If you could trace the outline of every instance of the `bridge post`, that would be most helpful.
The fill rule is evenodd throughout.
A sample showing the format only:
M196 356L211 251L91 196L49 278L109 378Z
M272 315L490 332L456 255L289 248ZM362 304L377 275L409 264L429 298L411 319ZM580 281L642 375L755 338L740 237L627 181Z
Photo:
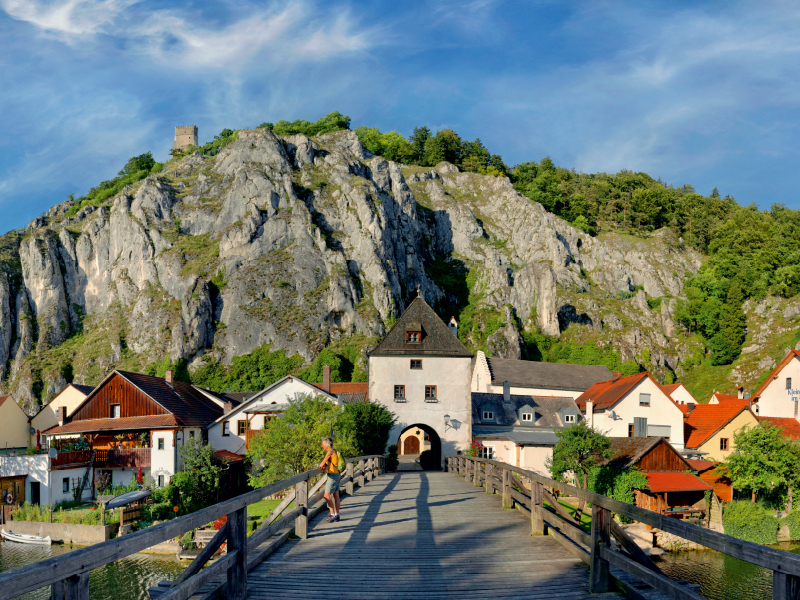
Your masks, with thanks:
M346 493L351 496L354 494L354 484L353 480L354 474L354 466L352 462L348 462L346 469L346 475L349 479L346 484Z
M503 468L502 471L502 505L504 509L509 509L513 508L513 503L511 495L511 472L507 469Z
M490 495L494 493L493 470L493 465L486 463L485 468L485 492Z
M464 478L466 483L469 483L471 479L472 464L470 460L465 458Z
M593 503L592 510L591 538L590 575L589 590L591 594L611 592L611 580L609 563L599 555L601 546L609 547L610 542L611 512Z
M543 518L543 487L541 483L531 481L531 531L532 535L544 535L546 532L546 527Z
M371 482L373 478L374 460L375 459L368 459L367 464L367 475L366 473L367 482Z
M480 463L478 459L476 458L473 463L474 464L473 487L481 487L481 474Z
M302 509L301 514L296 517L295 524L295 534L302 539L307 539L307 530L308 512L307 508L308 498L308 480L296 483L295 490L296 490L295 501L296 507Z
M800 579L796 576L791 575L777 571L773 571L773 600L797 600L800 596Z
M89 600L89 572L87 571L82 573L74 575L52 584L51 587L51 600Z
M359 472L359 487L362 488L364 487L365 483L364 469L365 465L363 458L362 460L360 460L358 464Z
M227 571L227 600L244 600L247 596L247 508L243 507L227 515L227 546L228 552L235 550L237 554L236 559Z

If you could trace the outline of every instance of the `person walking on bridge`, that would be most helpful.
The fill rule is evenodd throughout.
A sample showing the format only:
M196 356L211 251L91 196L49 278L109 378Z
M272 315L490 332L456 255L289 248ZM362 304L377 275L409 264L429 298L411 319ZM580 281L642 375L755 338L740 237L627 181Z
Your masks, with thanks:
M328 520L329 524L340 520L339 514L340 506L340 496L339 491L342 472L346 469L341 453L333 449L331 437L327 437L322 440L323 449L326 453L325 457L320 464L320 468L323 472L327 472L327 479L325 486L324 497L327 503L330 513Z

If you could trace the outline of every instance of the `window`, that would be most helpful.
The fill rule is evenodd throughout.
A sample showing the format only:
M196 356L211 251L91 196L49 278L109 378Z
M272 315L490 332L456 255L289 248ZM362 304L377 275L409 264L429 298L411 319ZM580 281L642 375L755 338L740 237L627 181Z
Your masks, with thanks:
M575 415L573 414L569 414L565 415L565 423L575 423Z
M720 450L724 451L728 450L728 438L720 438Z
M245 435L245 432L250 429L250 425L249 421L245 420L238 420L237 425L237 431L238 435Z
M437 386L425 386L425 400L428 401L437 399Z
M640 393L639 398L639 405L642 406L650 406L650 394L644 393Z
M486 446L484 445L481 450L479 456L486 459L494 459L495 457L494 446Z
M494 412L490 410L486 410L482 411L482 420L486 421L490 421L494 420Z
M163 488L164 486L164 475L158 475L158 482L157 484L159 488Z
M194 430L190 430L189 432L189 436L190 438L194 438L196 432Z
M394 388L394 398L397 400L404 400L405 398L405 386L403 385L395 385Z
M533 420L533 414L528 412L521 414L521 421L524 422L532 422Z
M412 359L410 361L410 368L413 370L421 370L422 368L422 360Z
M164 438L158 438L158 450L164 450L165 448L165 442Z
M119 404L112 404L110 407L110 414L111 418L120 418L121 414L121 409Z
M222 435L225 436L229 436L230 434L230 424L228 421L224 421L222 425Z
M62 483L62 492L66 493L69 492L70 485L70 481L68 477L67 478L63 478Z
M415 344L421 342L421 332L413 331L411 332L407 332L406 337L407 335L407 343L411 343Z
M791 389L792 385L791 387L792 378L788 377L786 379L786 388L787 390Z
M628 427L628 437L633 437L634 427L634 425L633 424L629 424Z

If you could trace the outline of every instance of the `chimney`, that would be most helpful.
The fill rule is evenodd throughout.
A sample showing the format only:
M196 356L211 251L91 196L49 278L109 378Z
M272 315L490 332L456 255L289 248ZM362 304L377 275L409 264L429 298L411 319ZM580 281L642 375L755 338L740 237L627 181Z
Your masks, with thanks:
M454 316L451 316L448 326L452 333L457 337L458 337L458 325L456 320Z
M63 425L66 421L67 411L67 407L63 406L59 407L58 406L57 412L58 410L57 417L59 426Z
M622 375L622 373L618 371L614 371L612 374L612 383L616 382Z
M173 371L171 370L166 370L165 375L165 379L168 385L171 387L173 386Z
M326 365L323 368L323 383L322 385L323 389L326 393L330 393L330 366Z
M510 382L508 381L504 381L503 384L503 398L505 403L511 403L510 392Z
M226 414L230 413L233 409L233 403L227 400L224 404L224 414Z
M592 429L594 424L593 411L593 400L586 400L586 413L585 417L588 425Z
M688 405L687 403L687 416L696 408L697 404L693 403L689 403Z
M743 386L741 386L737 388L737 398L740 399L744 399L744 390Z

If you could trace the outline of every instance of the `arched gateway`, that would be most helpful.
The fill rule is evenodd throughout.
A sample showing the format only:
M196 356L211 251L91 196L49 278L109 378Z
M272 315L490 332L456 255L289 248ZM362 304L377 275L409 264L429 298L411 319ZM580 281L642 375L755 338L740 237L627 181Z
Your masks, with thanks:
M398 444L398 454L422 453L428 447L434 456L432 468L441 469L441 457L467 448L471 440L471 400L470 389L472 362L472 353L458 340L456 326L448 327L422 298L418 296L409 306L383 340L369 356L369 399L384 405L397 416L397 422L390 435L390 444ZM415 436L418 442L410 441L406 441Z
M405 459L417 460L424 470L438 470L442 460L440 435L432 428L426 425L417 423L406 427L400 434L396 441L399 455Z

